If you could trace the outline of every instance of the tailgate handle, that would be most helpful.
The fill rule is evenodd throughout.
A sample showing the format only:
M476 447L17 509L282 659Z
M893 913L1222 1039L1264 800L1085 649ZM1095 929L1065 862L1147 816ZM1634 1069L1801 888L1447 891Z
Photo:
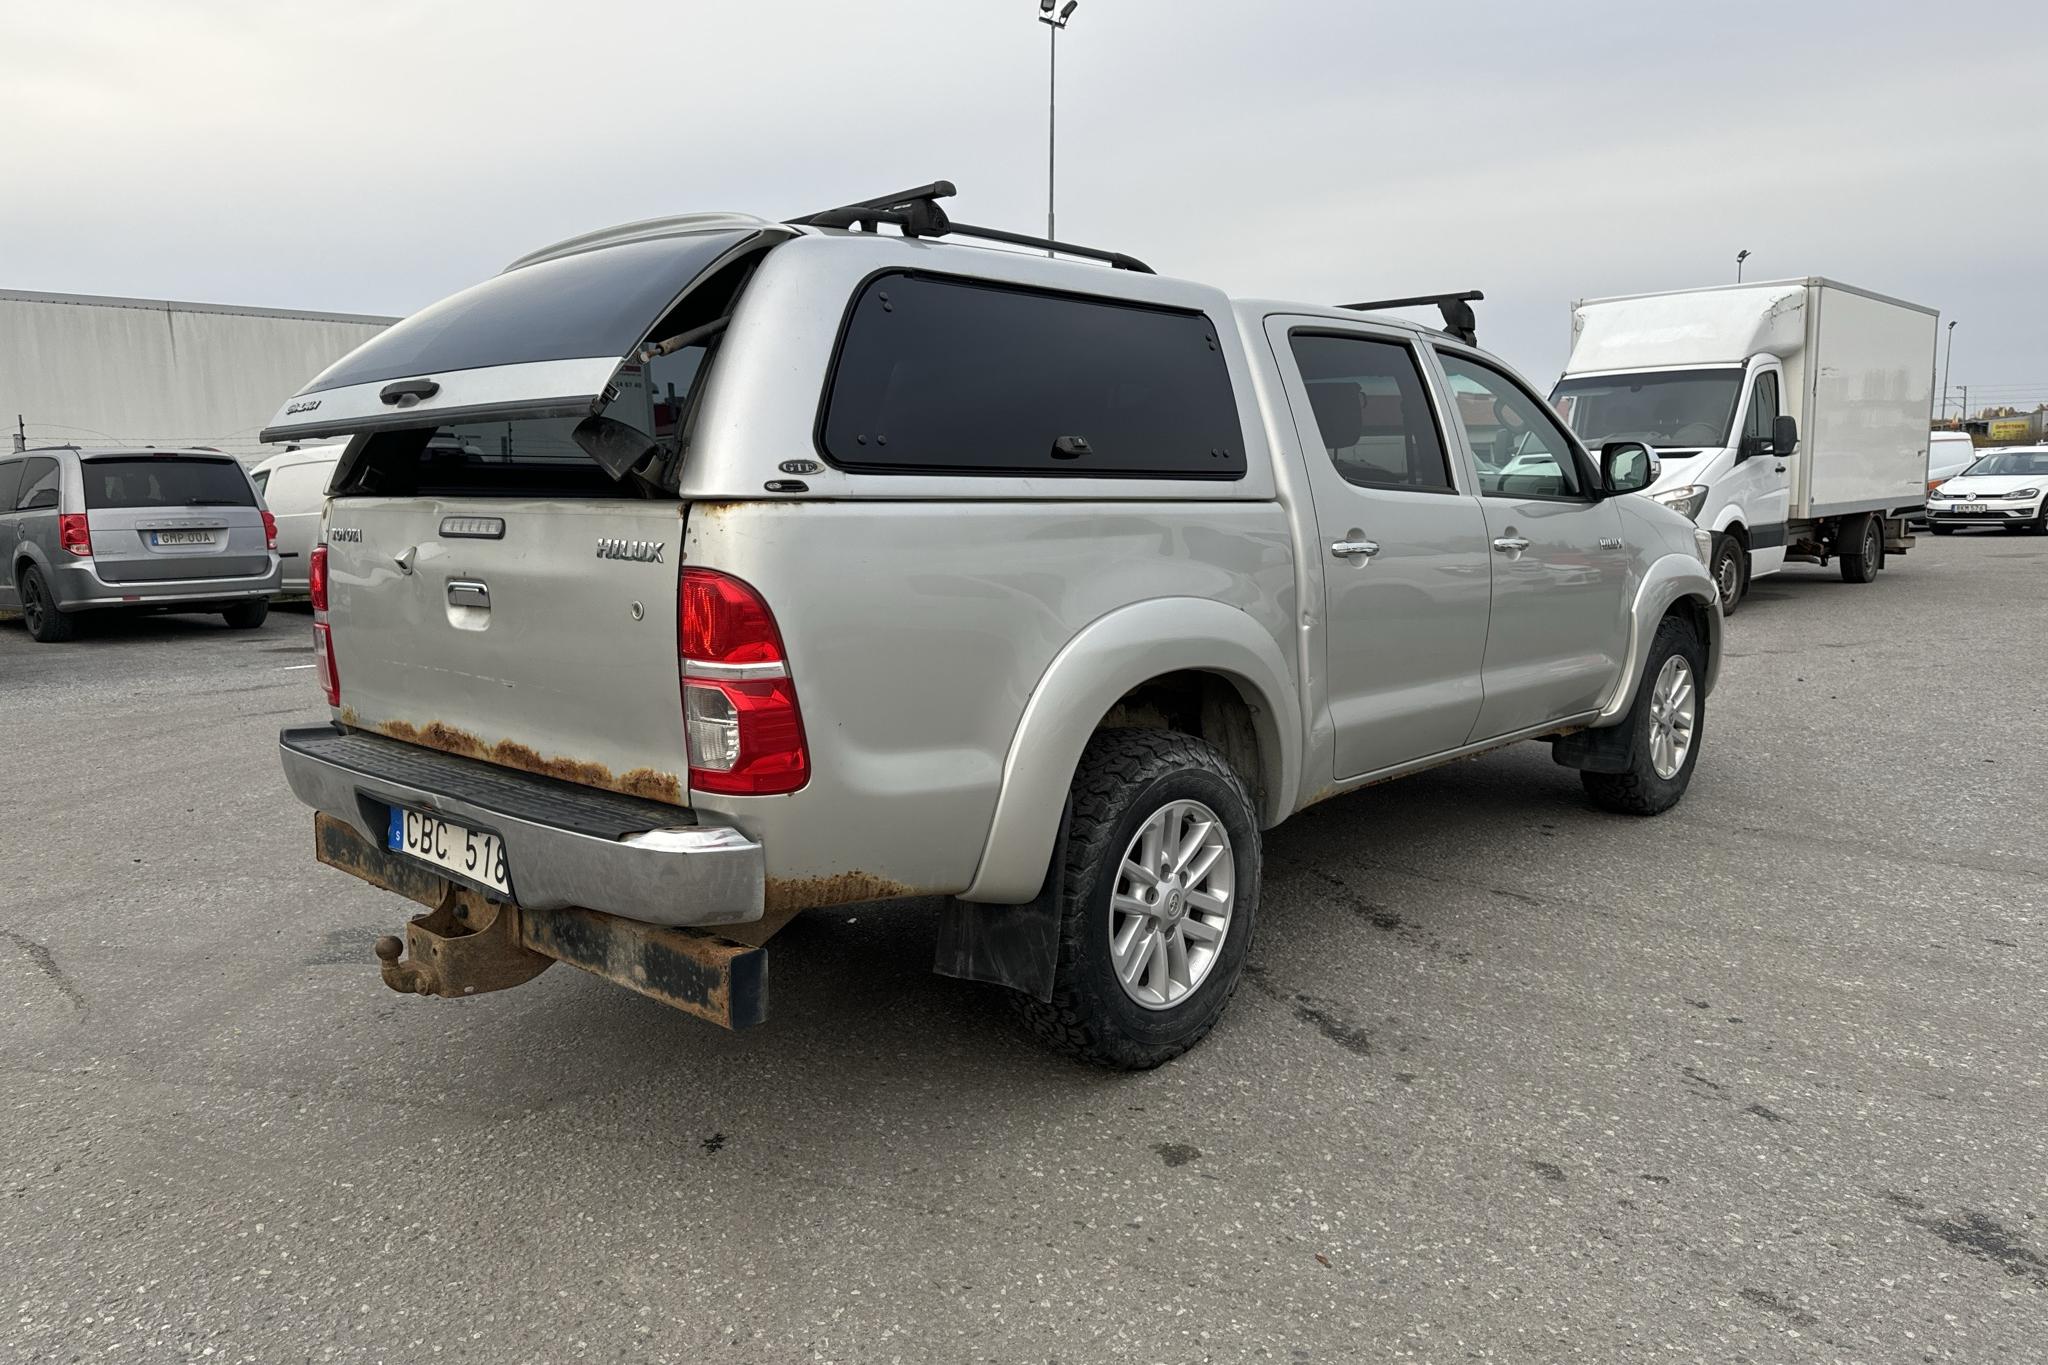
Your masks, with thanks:
M430 379L412 379L392 382L381 389L379 395L382 402L388 405L408 406L421 400L433 397L440 389L438 382Z
M447 585L447 601L453 606L482 608L486 610L490 609L490 598L488 586L484 582L472 580L450 580Z

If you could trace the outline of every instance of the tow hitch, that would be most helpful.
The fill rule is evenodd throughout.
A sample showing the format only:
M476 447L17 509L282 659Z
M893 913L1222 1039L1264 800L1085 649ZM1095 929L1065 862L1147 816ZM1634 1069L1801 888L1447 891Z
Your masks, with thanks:
M385 984L399 993L459 997L506 989L527 982L559 960L713 1023L736 1031L762 1022L767 1010L766 950L700 930L657 926L585 909L538 911L489 898L374 846L345 821L315 812L316 855L320 861L428 907L406 924L404 938L385 936L374 945Z

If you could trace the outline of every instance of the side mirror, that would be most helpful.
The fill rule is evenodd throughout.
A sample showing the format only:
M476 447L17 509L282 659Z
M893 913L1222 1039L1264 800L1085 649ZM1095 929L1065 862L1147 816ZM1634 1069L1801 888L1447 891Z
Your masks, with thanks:
M1605 493L1609 496L1638 492L1652 485L1660 475L1662 465L1649 447L1640 441L1617 440L1605 443L1601 449L1601 469Z
M1781 415L1774 420L1772 441L1773 447L1772 453L1782 459L1795 453L1799 439L1797 419L1789 415Z

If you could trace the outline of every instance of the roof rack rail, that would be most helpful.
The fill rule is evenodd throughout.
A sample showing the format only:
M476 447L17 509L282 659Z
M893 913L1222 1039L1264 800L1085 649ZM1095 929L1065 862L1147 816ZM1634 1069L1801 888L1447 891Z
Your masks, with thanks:
M1352 303L1339 305L1342 309L1360 311L1376 311L1393 308L1433 305L1438 306L1444 321L1444 332L1467 345L1477 346L1476 317L1470 305L1471 301L1483 301L1484 295L1479 289L1467 291Z
M907 238L955 236L1041 249L1058 254L1101 261L1115 268L1150 274L1155 272L1146 263L1126 254L1050 239L953 222L936 201L958 193L952 182L940 180L905 191L789 219L789 224L854 229L875 233L883 222L897 226Z

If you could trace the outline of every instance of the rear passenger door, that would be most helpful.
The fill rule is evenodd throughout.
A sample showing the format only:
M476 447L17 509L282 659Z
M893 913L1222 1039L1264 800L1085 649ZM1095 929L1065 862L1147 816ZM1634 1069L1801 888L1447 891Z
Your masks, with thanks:
M1459 747L1466 742L1482 706L1481 682L1490 594L1485 520L1475 495L1454 473L1444 415L1431 394L1425 363L1408 334L1301 319L1269 320L1269 337L1281 365L1309 480L1324 594L1326 691L1332 720L1336 780L1347 780Z
M26 460L0 460L0 606L13 607L19 605L13 578L16 547L18 543L17 519L14 510Z
M1628 639L1629 562L1616 506L1597 497L1596 473L1546 405L1507 372L1473 354L1438 346L1439 358L1479 487L1491 563L1491 608L1485 648L1484 701L1472 739L1489 739L1596 710L1605 702L1621 672Z

